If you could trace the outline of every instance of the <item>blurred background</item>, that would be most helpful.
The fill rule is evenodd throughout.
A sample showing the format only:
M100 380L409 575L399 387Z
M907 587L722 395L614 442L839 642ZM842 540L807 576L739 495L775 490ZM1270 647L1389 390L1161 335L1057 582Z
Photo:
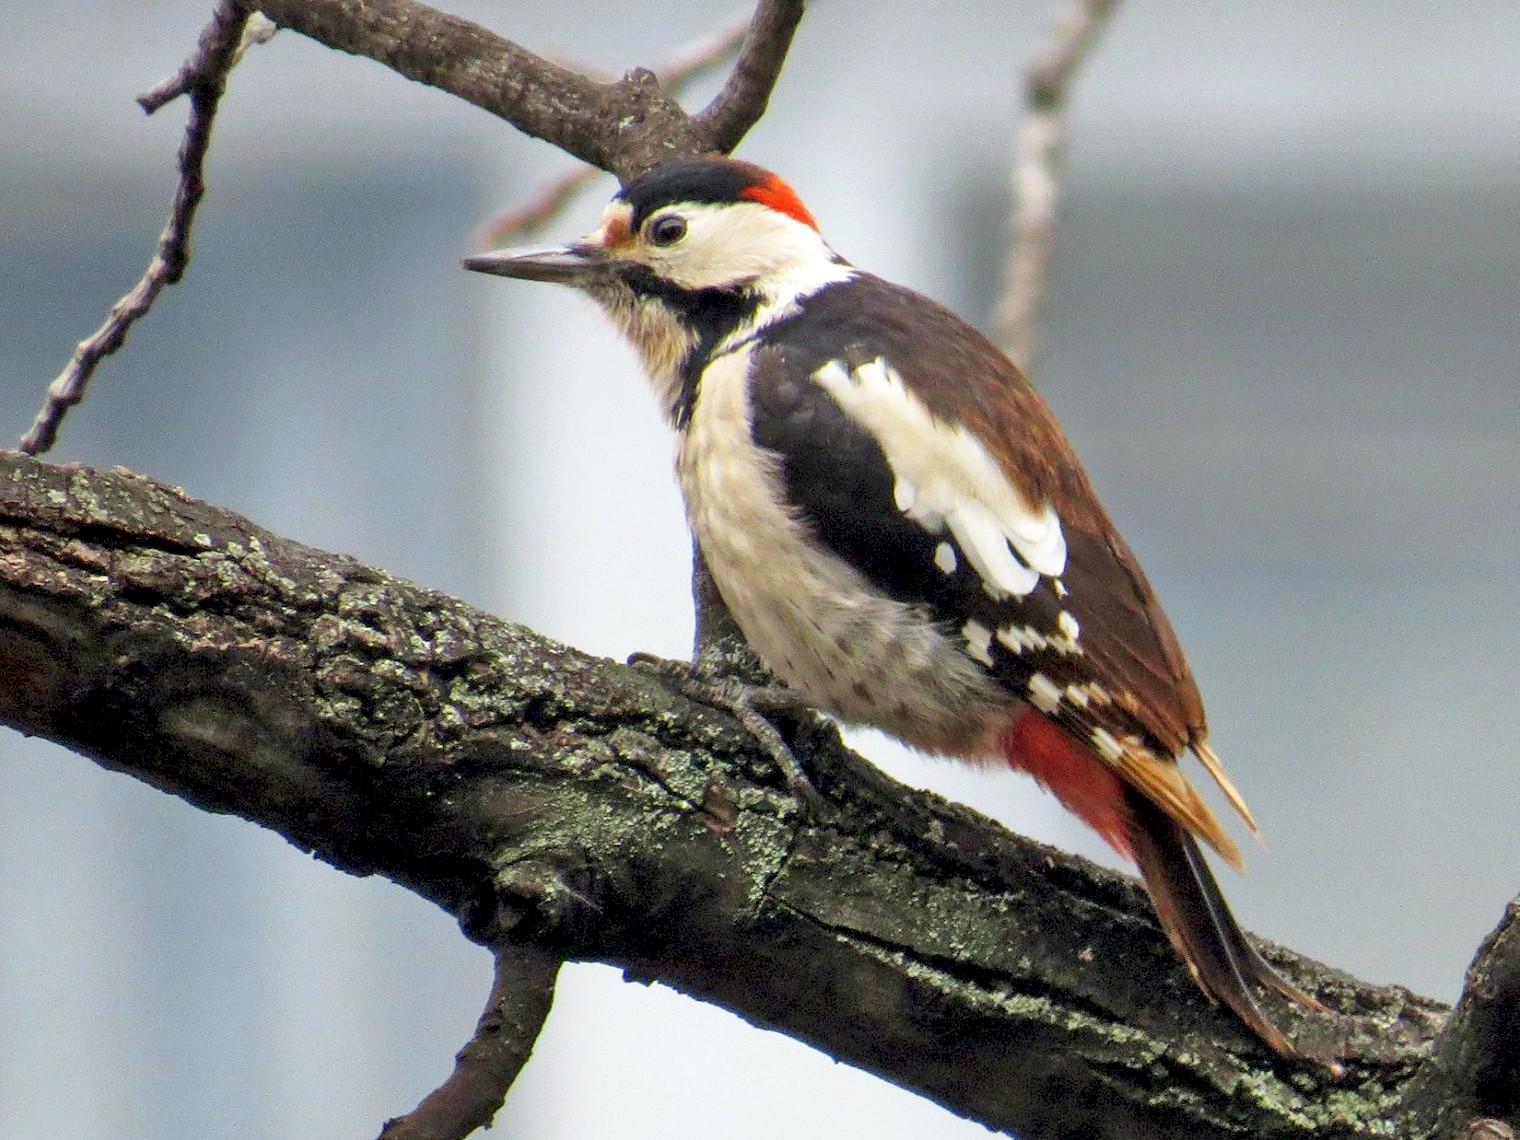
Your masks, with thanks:
M1038 379L1166 604L1208 699L1215 741L1273 843L1225 887L1245 925L1362 977L1453 1000L1472 952L1519 886L1520 505L1520 9L1510 0L1222 4L1130 0L1077 86L1071 168ZM626 349L578 297L460 272L479 222L569 167L568 158L447 97L285 33L244 60L222 106L190 271L102 369L51 459L133 467L244 512L279 533L368 560L600 654L686 653L688 548L663 428ZM243 821L208 816L53 746L0 735L0 1112L5 1140L369 1137L444 1077L488 990L490 962L444 915L385 881L349 879ZM948 302L984 327L995 300L1020 73L1054 9L1048 4L827 1L808 15L769 114L740 151L788 176L847 258ZM209 10L208 2L79 0L65 7L0 0L0 435L20 436L48 381L144 267L167 210L184 105L144 118L132 98L180 64ZM984 1129L723 1012L584 964L567 969L547 1031L494 1134L538 1139L978 1138ZM610 71L659 63L727 12L699 3L460 3L450 7L540 51ZM959 774L865 736L860 747L903 779L968 800L1016 828L1093 855L1098 848L1025 780ZM612 187L607 180L553 227L553 238L589 229Z

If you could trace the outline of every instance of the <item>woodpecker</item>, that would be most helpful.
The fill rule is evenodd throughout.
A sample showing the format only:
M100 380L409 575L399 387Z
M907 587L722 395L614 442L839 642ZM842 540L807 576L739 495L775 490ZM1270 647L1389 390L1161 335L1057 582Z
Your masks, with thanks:
M465 259L469 270L573 286L596 300L635 348L676 442L676 467L691 527L724 601L762 663L809 702L848 723L876 726L921 751L1029 773L1138 868L1163 929L1204 993L1227 1004L1274 1052L1295 1057L1296 1050L1257 1002L1253 983L1317 1007L1270 967L1242 934L1201 852L1200 841L1240 869L1238 847L1179 766L1191 750L1253 833L1257 824L1208 743L1204 706L1176 638L1134 555L1114 527L1052 413L1010 359L939 303L853 267L830 247L795 191L779 177L749 162L712 157L670 161L626 184L584 241L552 249L498 251Z

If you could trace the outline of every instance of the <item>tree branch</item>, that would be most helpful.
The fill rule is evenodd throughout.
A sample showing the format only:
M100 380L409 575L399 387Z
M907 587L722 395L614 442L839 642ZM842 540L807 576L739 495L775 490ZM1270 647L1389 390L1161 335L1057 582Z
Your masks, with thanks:
M698 118L688 117L648 70L635 68L613 83L600 83L548 60L469 21L409 0L261 0L256 7L277 25L302 33L332 48L374 59L407 77L453 94L625 181L668 157L734 147L757 117L776 78L801 9L800 0L765 0L757 14L739 61L745 77L729 81L732 94Z
M726 153L732 150L764 113L804 10L802 0L760 0L743 43L738 60L722 90L694 120L695 128L707 137L709 149Z
M1231 1018L1202 1000L1175 959L1134 882L1003 831L970 811L900 787L844 750L827 725L803 722L792 739L833 808L805 821L755 744L723 715L688 703L638 671L583 655L434 593L272 535L233 515L142 477L54 467L14 455L0 457L0 721L59 742L208 809L258 821L343 870L384 874L459 916L472 937L492 945L522 941L551 956L609 961L791 1034L991 1126L1028 1136L1346 1137L1384 1134L1391 1119L1428 1120L1438 1093L1473 1078L1425 1059L1447 1011L1396 987L1374 988L1269 946L1278 966L1345 1016L1298 1019L1298 1041L1343 1055L1342 1076L1272 1058ZM1489 948L1495 963L1512 962L1512 919Z
M137 284L113 306L104 325L77 346L67 366L49 385L43 406L18 447L31 456L47 452L56 441L59 428L69 409L79 403L98 364L122 346L132 325L149 311L162 288L179 281L189 261L189 243L195 212L205 190L203 171L215 114L228 73L241 53L249 13L233 0L221 0L200 37L196 50L174 75L140 97L139 102L150 115L179 94L189 93L191 107L178 157L179 176L169 218L147 270Z
M1068 131L1067 104L1071 83L1113 12L1119 0L1073 0L1071 9L1053 27L1050 41L1041 48L1029 66L1025 78L1025 115L1018 127L1012 177L1013 196L1012 247L1006 263L1002 295L993 318L1001 347L1020 368L1029 371L1038 346L1040 306L1048 287L1049 268L1055 239L1055 214L1065 162Z
M511 944L496 950L493 988L471 1041L458 1053L453 1074L409 1113L386 1123L379 1140L462 1140L476 1129L489 1126L516 1077L526 1063L548 1013L562 959L526 945Z

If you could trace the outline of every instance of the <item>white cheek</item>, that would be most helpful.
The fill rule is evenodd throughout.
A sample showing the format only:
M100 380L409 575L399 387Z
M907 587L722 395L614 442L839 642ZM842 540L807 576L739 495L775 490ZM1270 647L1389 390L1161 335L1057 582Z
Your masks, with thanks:
M681 208L689 227L685 239L670 248L650 247L647 256L652 270L682 288L695 290L754 286L770 296L803 295L848 273L814 229L757 203L740 202L721 205L698 205Z

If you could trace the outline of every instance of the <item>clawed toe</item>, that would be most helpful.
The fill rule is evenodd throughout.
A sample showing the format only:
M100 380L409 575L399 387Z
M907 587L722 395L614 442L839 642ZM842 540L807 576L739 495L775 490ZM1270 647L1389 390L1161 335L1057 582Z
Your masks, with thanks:
M693 662L663 658L648 653L634 653L628 659L628 665L653 673L689 699L730 713L773 761L796 799L814 811L827 802L809 778L779 731L766 714L810 711L813 707L796 691L779 684L753 685L732 677L715 676Z

